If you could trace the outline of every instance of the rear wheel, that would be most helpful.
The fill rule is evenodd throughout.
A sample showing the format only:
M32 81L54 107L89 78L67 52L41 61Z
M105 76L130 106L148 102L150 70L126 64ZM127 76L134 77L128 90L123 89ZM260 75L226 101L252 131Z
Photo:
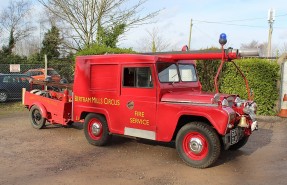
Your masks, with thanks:
M5 91L0 91L0 102L6 102L8 99L8 93Z
M111 136L109 133L108 125L107 124L106 119L102 116L97 114L89 113L85 119L84 124L84 130L85 136L89 143L96 146L102 146L107 144Z
M35 105L31 108L30 113L30 121L32 125L33 128L40 129L44 127L46 122L46 120L43 116L38 106Z
M211 166L218 158L220 154L220 141L214 129L205 123L199 122L193 122L185 125L180 129L177 135L176 140L176 148L180 157L181 157L184 162L190 166L197 168L205 168Z

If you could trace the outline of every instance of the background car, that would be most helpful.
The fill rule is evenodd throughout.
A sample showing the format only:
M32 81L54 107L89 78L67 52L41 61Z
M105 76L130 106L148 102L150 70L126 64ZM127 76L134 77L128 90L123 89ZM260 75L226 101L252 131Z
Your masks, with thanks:
M32 78L26 75L20 74L0 74L0 102L5 102L10 99L21 99L22 97L22 88L26 88L27 90L31 90L31 84L28 82L33 79Z
M26 75L33 77L33 79L38 80L44 81L45 79L45 69L43 68L39 68L37 69L31 69L24 73ZM57 71L56 71L52 68L48 68L47 71L47 76L50 76L54 82L59 82L61 79L61 77Z

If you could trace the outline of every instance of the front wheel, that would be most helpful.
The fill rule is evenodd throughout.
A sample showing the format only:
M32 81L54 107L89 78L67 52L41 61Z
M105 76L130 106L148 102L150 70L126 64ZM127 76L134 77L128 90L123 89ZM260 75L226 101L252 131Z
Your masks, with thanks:
M91 113L87 115L84 122L84 130L85 136L89 143L96 146L103 146L107 144L111 136L109 133L108 125L107 124L106 120L103 116L96 114Z
M8 99L8 93L5 91L0 91L0 102L6 102Z
M201 122L192 122L183 126L179 131L176 138L176 148L179 155L184 162L188 165L197 168L205 168L211 166L218 158L220 154L220 142L217 134L214 129L205 123Z

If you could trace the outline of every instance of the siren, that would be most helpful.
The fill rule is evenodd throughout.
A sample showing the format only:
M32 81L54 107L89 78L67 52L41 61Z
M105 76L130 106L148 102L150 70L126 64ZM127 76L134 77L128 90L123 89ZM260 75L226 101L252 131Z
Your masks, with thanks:
M221 33L219 38L219 42L222 46L226 44L227 42L227 37L225 33Z

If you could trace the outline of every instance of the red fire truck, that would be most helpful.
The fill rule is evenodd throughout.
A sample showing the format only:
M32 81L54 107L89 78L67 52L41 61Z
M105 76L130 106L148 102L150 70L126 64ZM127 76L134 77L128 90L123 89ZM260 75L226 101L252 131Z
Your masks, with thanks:
M198 168L205 168L211 166L218 158L222 149L236 150L245 145L253 131L257 129L257 122L255 116L257 107L255 102L251 100L248 83L243 74L241 73L245 80L249 97L249 100L243 100L237 95L222 94L218 92L217 83L218 76L224 63L240 57L240 51L228 48L217 51L184 51L168 53L136 54L112 54L92 56L80 56L76 58L75 74L73 87L62 85L66 88L63 92L36 90L23 92L23 104L30 110L30 119L33 127L39 129L44 127L46 123L67 125L73 122L83 122L85 137L91 145L102 146L107 144L112 135L120 135L165 142L175 141L176 149L179 155L186 164ZM209 60L211 59L222 59L221 65L215 78L216 93L203 92L196 70L196 60Z

